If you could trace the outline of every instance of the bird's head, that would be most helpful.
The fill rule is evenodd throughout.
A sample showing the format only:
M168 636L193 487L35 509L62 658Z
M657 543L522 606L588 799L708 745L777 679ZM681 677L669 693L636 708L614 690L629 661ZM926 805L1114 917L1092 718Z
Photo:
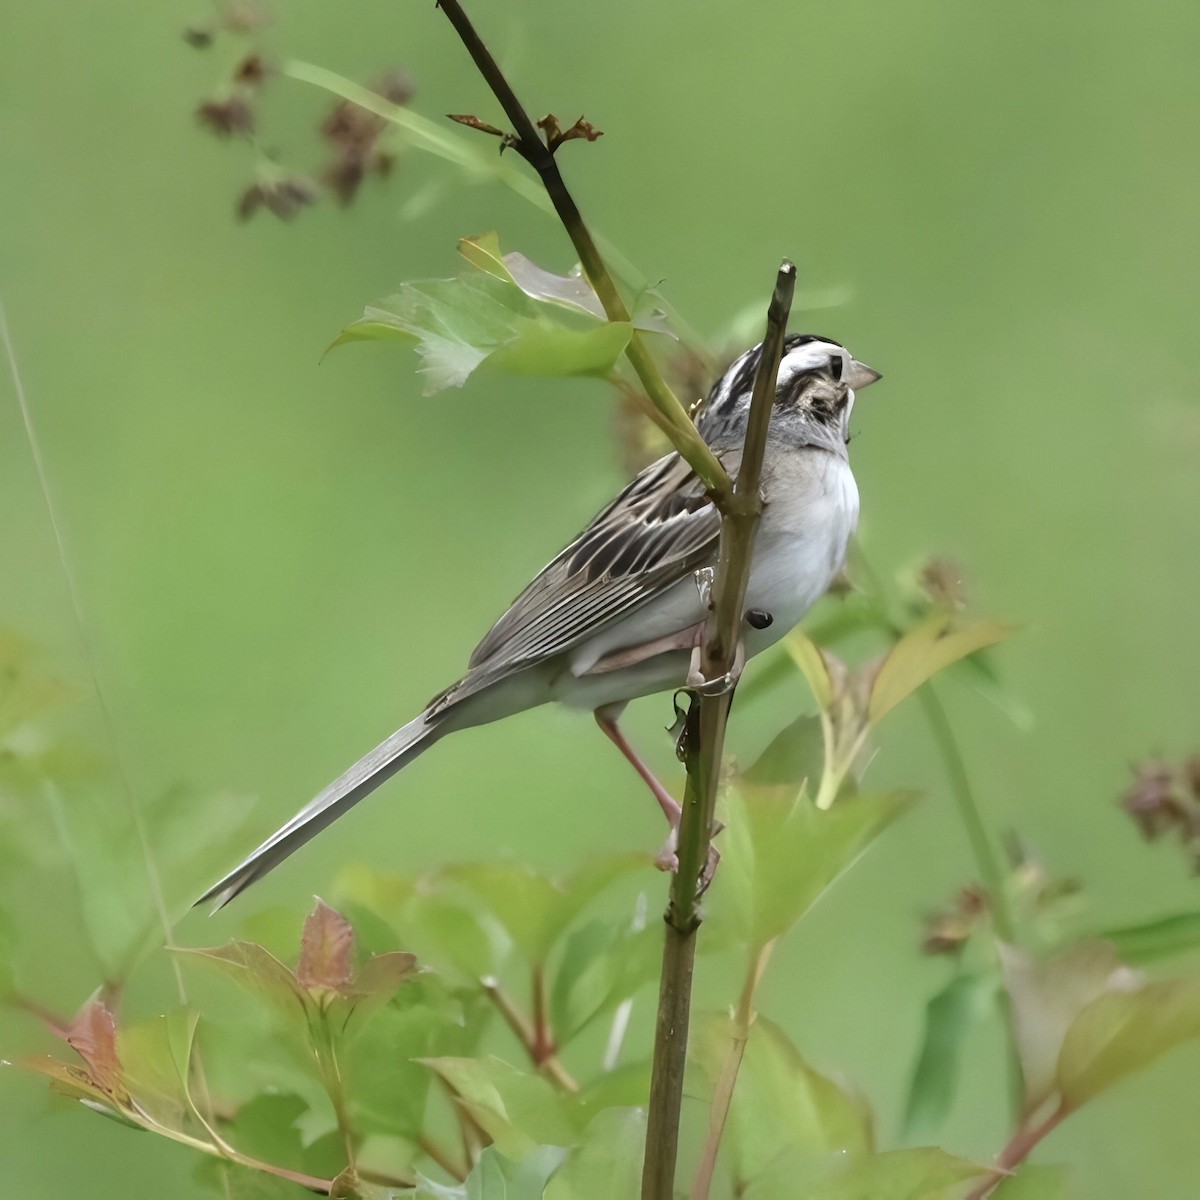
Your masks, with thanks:
M785 339L778 375L772 425L783 436L794 435L820 444L849 441L849 422L857 391L882 378L879 372L854 358L846 348L826 337L806 334L789 334ZM761 346L756 346L737 359L715 383L700 413L699 426L707 441L726 433L744 432Z

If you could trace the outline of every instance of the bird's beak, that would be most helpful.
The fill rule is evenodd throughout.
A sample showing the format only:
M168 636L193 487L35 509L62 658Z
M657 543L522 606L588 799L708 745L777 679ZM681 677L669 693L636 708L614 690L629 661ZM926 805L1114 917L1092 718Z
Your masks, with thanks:
M844 382L848 383L855 391L861 390L882 378L881 373L863 363L851 358L849 371L843 376Z

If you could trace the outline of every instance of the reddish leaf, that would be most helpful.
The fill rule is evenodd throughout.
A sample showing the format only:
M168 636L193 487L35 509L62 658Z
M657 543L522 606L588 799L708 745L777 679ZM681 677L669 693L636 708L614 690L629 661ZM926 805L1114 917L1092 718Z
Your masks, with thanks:
M341 992L348 990L354 979L354 932L348 921L317 897L316 905L306 921L302 936L300 961L297 970L297 977L301 985L307 988L324 988Z
M118 1098L127 1098L122 1069L116 1048L116 1018L101 999L93 999L82 1008L65 1032L65 1039L87 1064L92 1081L108 1094Z

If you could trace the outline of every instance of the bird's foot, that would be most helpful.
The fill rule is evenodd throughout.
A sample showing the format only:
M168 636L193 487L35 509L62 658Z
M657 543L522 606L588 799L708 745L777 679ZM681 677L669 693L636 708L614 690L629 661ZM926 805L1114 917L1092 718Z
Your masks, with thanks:
M720 696L733 691L737 684L744 669L746 660L744 642L740 637L735 648L734 660L728 672L714 679L707 679L701 668L701 650L699 638L693 648L685 683L686 689L706 697Z

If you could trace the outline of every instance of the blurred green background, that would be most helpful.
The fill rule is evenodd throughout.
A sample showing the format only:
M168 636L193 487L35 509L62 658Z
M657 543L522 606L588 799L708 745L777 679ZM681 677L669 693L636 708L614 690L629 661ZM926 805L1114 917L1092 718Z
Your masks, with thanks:
M1172 847L1143 848L1114 802L1134 758L1197 748L1200 409L1195 392L1200 11L1194 4L888 3L477 3L471 10L532 111L591 118L606 136L563 150L563 165L584 211L706 335L763 299L780 256L796 258L805 296L844 301L792 320L843 341L887 376L858 406L853 454L863 500L862 545L887 577L936 552L964 563L976 606L1024 627L997 656L1008 689L1033 716L1024 728L963 687L944 689L979 792L997 829L1017 828L1053 872L1083 880L1097 924L1195 908L1197 885ZM601 383L475 379L462 391L423 399L409 351L372 346L319 356L338 329L401 280L454 274L456 238L492 229L547 267L566 271L573 257L559 228L498 185L464 187L445 164L410 154L347 213L323 203L287 227L265 214L241 226L232 209L255 169L251 149L201 133L191 116L233 60L184 45L184 26L209 14L204 3L58 3L8 7L0 55L0 288L113 720L86 698L76 711L93 743L118 756L139 803L177 785L258 798L229 863L459 673L471 646L525 581L620 485L611 396ZM598 850L657 846L657 815L587 719L544 710L456 738L323 837L226 916L188 916L178 939L213 944L262 904L304 909L350 858L405 869L504 851L563 871ZM853 1078L875 1104L882 1138L894 1139L925 1000L944 980L945 964L918 957L920 918L974 874L919 715L904 710L885 729L872 780L922 787L926 798L792 937L761 998L815 1064ZM1083 1111L1043 1147L1042 1159L1075 1163L1077 1196L1175 1198L1195 1193L1198 1049L1188 1049ZM192 1193L190 1156L49 1101L37 1079L0 1076L0 1155L11 1195ZM399 62L414 74L417 112L499 114L434 5L366 0L353 5L278 2L268 47L368 81ZM88 667L14 395L0 382L1 625L38 643L48 669L90 687ZM24 978L48 1007L71 1012L98 981L55 864L39 893L9 891ZM978 1036L946 1146L986 1158L1005 1140L1000 1040ZM290 167L315 171L324 94L281 79L267 91L261 140ZM804 703L799 684L746 705L734 718L733 749L751 753ZM628 727L664 772L673 770L662 699L636 705ZM5 1018L4 1057L47 1045L31 1023ZM729 989L710 973L701 986L717 1002Z

